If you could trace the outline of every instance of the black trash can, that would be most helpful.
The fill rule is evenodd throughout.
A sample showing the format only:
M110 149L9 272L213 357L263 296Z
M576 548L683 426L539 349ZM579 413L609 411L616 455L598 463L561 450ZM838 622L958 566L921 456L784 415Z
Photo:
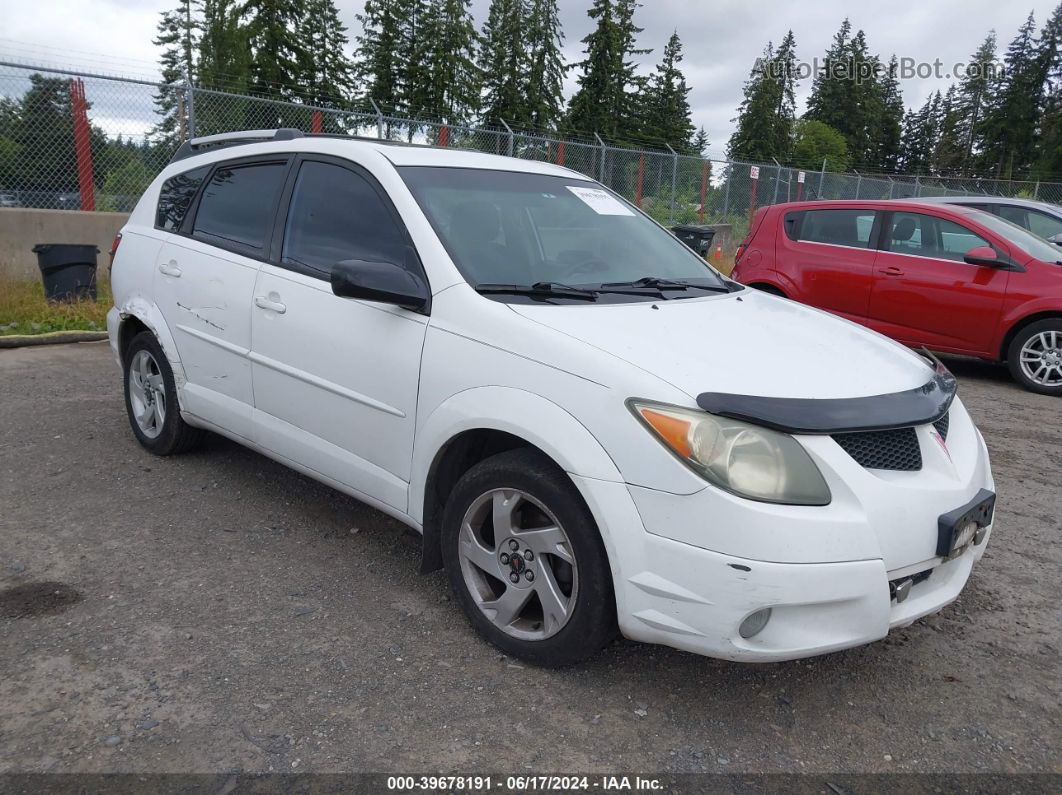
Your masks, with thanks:
M32 249L37 255L46 299L50 301L66 301L96 298L96 276L98 248L94 245L86 244L38 244Z
M716 231L710 227L702 225L677 225L672 227L673 233L685 244L703 258L707 259L710 252L711 243Z

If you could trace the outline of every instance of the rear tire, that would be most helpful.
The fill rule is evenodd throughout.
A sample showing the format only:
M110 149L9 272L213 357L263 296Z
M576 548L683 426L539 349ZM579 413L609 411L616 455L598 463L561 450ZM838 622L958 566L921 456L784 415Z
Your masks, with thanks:
M539 666L558 667L575 664L595 654L617 634L611 568L593 516L567 474L539 450L523 448L497 454L471 467L456 484L445 506L441 536L443 561L454 593L476 631L509 655Z
M1014 379L1027 390L1046 395L1062 396L1062 319L1050 318L1029 325L1019 331L1009 345L1007 355L1007 364Z
M133 338L126 349L123 359L124 392L127 415L134 435L142 446L151 453L161 456L183 453L196 447L204 439L205 431L190 426L181 418L174 377L167 358L154 335L148 331L143 331Z

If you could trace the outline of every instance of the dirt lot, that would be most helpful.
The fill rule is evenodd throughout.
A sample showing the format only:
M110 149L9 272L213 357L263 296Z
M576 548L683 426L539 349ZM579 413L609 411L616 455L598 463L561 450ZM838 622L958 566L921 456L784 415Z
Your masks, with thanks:
M961 380L960 392L989 442L1000 498L993 542L958 603L872 646L802 662L747 667L620 640L584 667L558 672L521 666L478 640L452 602L442 575L417 575L419 540L395 521L227 441L213 437L204 451L178 458L156 459L136 446L123 410L119 374L104 343L0 352L0 771L320 771L455 772L686 771L989 772L1062 771L1062 588L1060 543L1062 432L1059 401L1021 391L999 367L950 361Z

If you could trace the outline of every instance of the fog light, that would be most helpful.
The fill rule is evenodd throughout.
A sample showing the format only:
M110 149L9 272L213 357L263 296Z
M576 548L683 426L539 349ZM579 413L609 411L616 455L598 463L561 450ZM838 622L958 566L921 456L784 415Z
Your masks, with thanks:
M764 608L753 613L744 619L739 628L739 633L742 638L748 639L756 635L764 629L768 622L771 616L772 608Z

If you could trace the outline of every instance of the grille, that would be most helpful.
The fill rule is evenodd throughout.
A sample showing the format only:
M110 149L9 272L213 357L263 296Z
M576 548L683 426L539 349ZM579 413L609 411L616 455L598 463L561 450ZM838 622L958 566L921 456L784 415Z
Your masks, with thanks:
M855 461L865 468L904 471L916 471L921 469L922 463L920 449L915 429L910 427L879 431L836 434L832 437Z
M950 413L947 413L935 422L933 424L936 430L942 439L946 440L947 438L949 426L949 419Z

